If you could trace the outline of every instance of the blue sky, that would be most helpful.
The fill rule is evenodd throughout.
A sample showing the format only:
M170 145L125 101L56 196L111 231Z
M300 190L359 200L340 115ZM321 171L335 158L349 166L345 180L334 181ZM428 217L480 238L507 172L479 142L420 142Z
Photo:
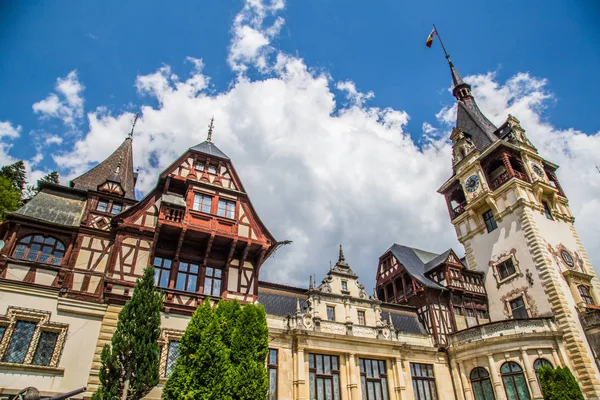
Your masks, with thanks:
M326 105L333 98L336 107L321 120L308 114L289 121L290 126L307 125L296 143L292 134L281 133L289 146L261 155L280 168L275 156L303 146L301 140L327 124L344 122L348 131L368 131L373 123L379 124L373 132L399 148L416 146L422 160L410 157L416 173L410 182L395 182L412 193L416 181L427 182L425 195L435 198L436 222L423 219L404 223L430 224L417 235L407 235L402 228L389 228L387 237L366 250L360 246L363 236L349 234L346 229L363 204L349 204L342 214L330 209L331 226L307 225L298 233L283 225L298 221L283 221L270 211L284 206L257 205L279 238L300 235L299 253L310 247L318 230L325 231L328 246L345 240L358 261L374 263L384 244L412 237L415 245L436 250L456 245L442 200L434 191L450 173L449 159L432 166L437 155L422 149L425 122L431 125L439 137L447 136L449 119L443 116L454 100L448 91L450 76L438 41L427 50L425 40L435 22L457 68L474 83L482 108L501 123L509 110L530 124L524 127L549 145L539 146L548 156L558 154L556 161L575 161L558 177L571 180L572 207L586 218L598 216L598 182L589 190L581 189L581 172L593 178L594 155L588 152L598 144L597 94L600 90L600 25L600 4L595 1L573 1L435 2L288 0L263 15L256 26L247 17L239 26L251 26L269 39L264 47L269 66L261 66L257 58L236 58L246 68L236 71L231 59L236 38L234 19L253 1L108 1L60 2L3 1L0 5L0 90L0 118L16 130L0 139L6 148L0 154L2 163L22 158L28 160L34 177L57 168L62 176L70 176L107 155L125 136L131 112L143 111L135 160L150 183L141 182L140 196L151 187L154 174L184 148L202 140L209 115L217 114L217 133L222 128L221 148L246 169L250 194L262 193L261 180L250 175L262 173L255 156L235 146L245 139L232 121L250 120L254 128L245 138L259 132L262 140L272 134L244 91L254 91L254 101L269 104L277 95L268 91L275 83L292 93L315 87L314 97L288 97L290 110L304 107L302 101ZM65 79L74 70L71 81L84 86L75 97L83 103L70 125L55 115L33 111L32 106L56 92L57 79ZM167 77L177 73L180 84L193 75L209 83L198 91L203 102L194 98L170 108L179 99L176 83ZM152 130L173 131L173 149L161 159L156 152L159 145ZM308 70L308 75L287 75L274 65L281 54ZM315 188L303 195L321 195L341 200L328 192L317 192L321 171L306 169L307 185ZM397 121L395 134L409 137L407 143L385 136L385 115ZM392 209L413 207L423 202L416 197L391 203ZM598 230L583 228L583 243L590 246ZM281 184L281 203L298 194ZM297 254L285 259L292 267L309 261ZM310 261L308 270L316 270L325 257L325 246L320 260ZM434 242L415 239L431 237L432 232L445 232ZM402 165L393 163L382 168L396 174ZM448 157L448 148L440 141L435 150ZM351 191L365 183L350 183L340 190ZM167 89L157 87L159 77L169 84ZM271 33L268 29L280 18L282 24ZM202 59L201 69L186 58ZM82 164L64 163L72 158L82 158ZM305 279L299 271L290 280ZM245 104L245 108L234 110L233 104ZM143 159L158 159L149 166ZM352 82L351 90L339 83ZM562 148L552 148L559 138ZM273 140L260 149L274 147ZM600 251L591 258L600 262ZM310 164L302 159L301 168Z

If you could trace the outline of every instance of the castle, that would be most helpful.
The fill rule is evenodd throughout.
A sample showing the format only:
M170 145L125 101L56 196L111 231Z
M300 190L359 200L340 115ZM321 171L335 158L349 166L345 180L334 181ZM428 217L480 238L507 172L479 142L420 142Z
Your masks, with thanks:
M162 322L160 369L161 382L147 397L157 399L177 357L177 345L195 308L204 298L236 300L264 304L269 328L269 400L303 399L334 400L519 400L542 399L536 369L545 365L570 367L588 399L600 399L600 284L576 231L567 198L557 178L555 164L540 157L516 117L511 116L498 128L481 113L468 86L448 57L457 103L456 125L451 134L453 153L451 177L438 190L445 197L451 221L465 252L450 249L440 254L392 243L377 262L375 295L368 295L340 248L337 262L318 283L311 281L307 289L259 281L260 268L280 244L260 220L229 157L212 142L212 123L207 140L188 149L159 175L156 187L138 201L135 197L136 174L133 169L131 136L106 159L65 186L46 183L31 200L0 224L0 237L5 244L0 251L0 398L9 398L25 386L35 386L46 396L87 386L86 399L97 389L101 350L115 330L118 313L146 266L154 266L156 284L165 294Z

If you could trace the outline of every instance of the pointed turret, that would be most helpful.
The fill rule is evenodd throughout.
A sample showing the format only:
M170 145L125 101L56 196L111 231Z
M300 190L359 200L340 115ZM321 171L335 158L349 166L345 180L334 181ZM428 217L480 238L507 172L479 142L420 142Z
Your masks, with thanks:
M479 109L471 93L471 86L464 82L451 60L449 56L446 56L450 68L454 86L452 92L458 101L456 127L469 136L476 148L481 152L486 148L499 139L495 133L497 129L494 125Z
M70 183L70 187L77 189L90 190L94 191L101 190L105 190L122 197L135 200L135 183L133 167L132 139L130 134L125 140L111 155L87 172L74 179Z
M212 136L214 128L214 116L210 122L208 132L207 139L203 142L196 145L190 148L192 150L209 155L209 156L218 157L229 161L229 157L224 153L215 145L212 142Z

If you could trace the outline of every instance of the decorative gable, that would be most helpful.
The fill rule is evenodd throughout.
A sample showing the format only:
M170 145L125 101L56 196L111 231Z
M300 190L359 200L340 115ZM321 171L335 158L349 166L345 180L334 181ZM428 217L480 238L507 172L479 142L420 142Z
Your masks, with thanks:
M124 191L122 187L119 183L108 180L107 181L98 187L98 191L105 192L120 196L123 196L125 192Z

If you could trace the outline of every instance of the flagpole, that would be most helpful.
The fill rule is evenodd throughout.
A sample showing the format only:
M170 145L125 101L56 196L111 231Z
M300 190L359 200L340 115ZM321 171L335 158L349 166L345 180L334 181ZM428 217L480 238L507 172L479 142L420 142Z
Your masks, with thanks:
M450 60L450 57L446 50L440 35L439 32L436 27L434 23L433 26L435 30L437 36L440 43L445 54L446 59Z

